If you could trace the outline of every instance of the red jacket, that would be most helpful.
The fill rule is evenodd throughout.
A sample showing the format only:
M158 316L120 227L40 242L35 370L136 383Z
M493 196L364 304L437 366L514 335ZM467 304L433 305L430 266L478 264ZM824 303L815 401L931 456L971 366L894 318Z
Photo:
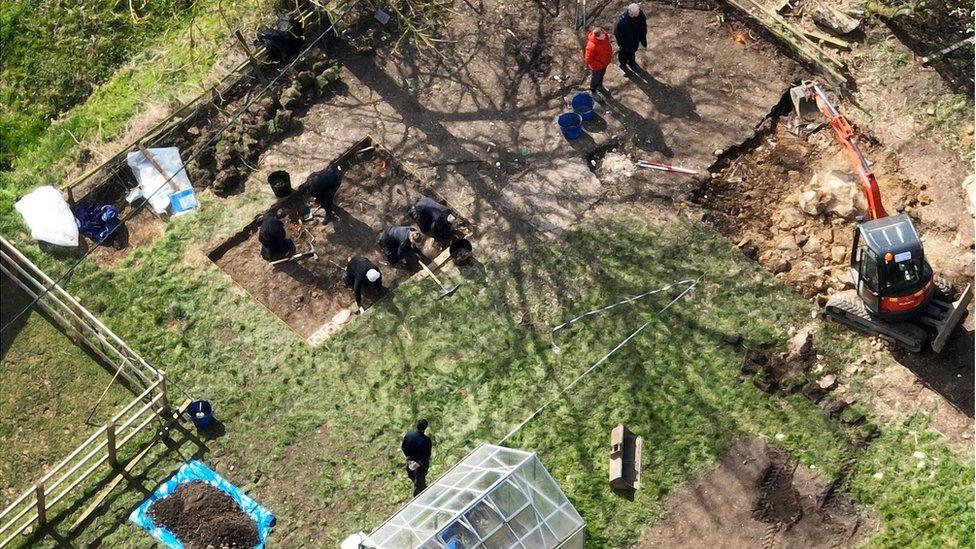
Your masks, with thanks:
M587 42L584 51L584 58L590 70L595 71L606 69L609 65L612 59L613 52L608 33L604 32L602 39L597 39L595 35L595 31L591 31L587 37Z

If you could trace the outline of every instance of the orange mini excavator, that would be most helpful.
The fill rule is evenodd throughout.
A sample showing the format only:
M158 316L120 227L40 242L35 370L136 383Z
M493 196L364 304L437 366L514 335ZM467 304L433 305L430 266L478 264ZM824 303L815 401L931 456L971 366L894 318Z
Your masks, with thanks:
M853 165L867 199L869 219L857 217L851 248L850 270L855 289L833 294L827 301L825 313L830 319L859 330L882 337L914 352L920 352L928 341L935 352L940 352L949 336L961 320L972 297L972 291L969 284L955 303L951 285L936 278L924 254L922 242L910 217L899 208L897 214L891 216L885 211L877 181L857 142L857 137L849 120L831 104L821 87L816 82L805 82L789 91L797 116L807 121L815 120L821 114L826 118Z

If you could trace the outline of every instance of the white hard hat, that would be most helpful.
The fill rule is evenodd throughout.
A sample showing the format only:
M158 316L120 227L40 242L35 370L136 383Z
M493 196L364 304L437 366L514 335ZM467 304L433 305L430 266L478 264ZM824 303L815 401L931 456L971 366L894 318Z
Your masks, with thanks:
M640 10L640 5L636 3L630 3L627 9L630 16L636 16L639 14Z
M366 274L367 279L371 282L375 282L379 279L381 275L379 271L375 269L369 269Z

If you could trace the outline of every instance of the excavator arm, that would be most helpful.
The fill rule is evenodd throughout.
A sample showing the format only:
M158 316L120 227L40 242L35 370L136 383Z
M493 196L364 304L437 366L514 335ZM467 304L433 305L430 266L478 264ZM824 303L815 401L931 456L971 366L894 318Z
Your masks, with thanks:
M868 203L869 216L873 220L887 217L876 178L858 144L857 137L848 118L839 112L829 100L820 86L816 82L805 81L801 85L791 88L790 92L795 111L803 119L809 122L816 121L818 111L826 118L837 139L844 148L857 174L859 181Z

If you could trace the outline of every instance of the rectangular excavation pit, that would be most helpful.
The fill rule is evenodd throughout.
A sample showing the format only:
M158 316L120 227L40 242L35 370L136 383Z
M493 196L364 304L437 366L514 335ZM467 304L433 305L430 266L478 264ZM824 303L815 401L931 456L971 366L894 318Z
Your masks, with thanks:
M407 265L389 266L377 246L378 237L387 226L413 224L406 212L423 196L428 196L450 207L449 203L404 167L387 151L367 137L345 151L328 166L341 166L343 179L335 200L337 218L324 225L320 209L311 222L301 220L312 208L311 199L296 192L277 201L268 211L284 210L286 230L300 254L313 246L318 256L272 266L261 257L258 234L263 213L207 255L213 262L256 300L312 345L319 344L355 316L355 296L345 285L345 267L349 257L364 256L380 266L387 292L423 269L414 261ZM449 240L425 237L421 250L433 270L447 259ZM471 225L452 208L456 216L455 236L469 235ZM365 294L364 309L383 297ZM295 189L301 181L293 181Z

